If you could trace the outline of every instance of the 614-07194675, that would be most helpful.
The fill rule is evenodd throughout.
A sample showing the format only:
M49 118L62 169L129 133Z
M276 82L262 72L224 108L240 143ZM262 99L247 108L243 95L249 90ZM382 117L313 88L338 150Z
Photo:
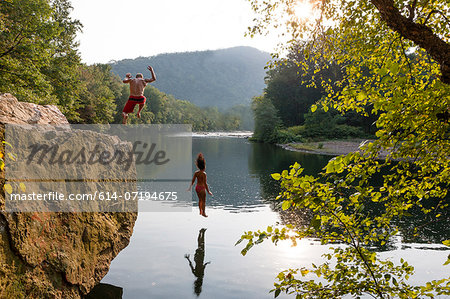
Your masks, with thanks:
M129 200L152 201L173 201L177 200L178 196L177 197L177 192L156 192L146 191L144 192L124 192L123 195L118 195L118 192L99 192L99 200L113 200L122 199Z

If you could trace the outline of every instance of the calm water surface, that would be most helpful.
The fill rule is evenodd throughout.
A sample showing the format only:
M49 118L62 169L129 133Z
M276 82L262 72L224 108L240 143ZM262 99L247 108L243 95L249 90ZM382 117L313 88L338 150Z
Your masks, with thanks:
M304 167L306 174L317 174L331 157L290 152L275 146L251 143L244 139L223 138L193 138L193 158L200 150L205 155L209 186L215 197L207 197L207 219L198 215L198 207L194 201L192 212L140 213L129 245L112 262L109 272L101 282L123 288L123 298L273 298L273 293L269 293L277 274L284 269L304 266L308 267L313 263L322 263L321 255L327 251L327 247L319 245L315 240L302 240L297 247L291 247L289 243L280 243L276 246L269 242L256 246L244 257L240 253L243 245L233 246L244 231L262 229L277 222L285 223L293 220L291 215L279 212L272 201L279 191L276 181L271 179L270 174L284 170L297 161ZM442 266L449 252L437 244L405 244L394 240L388 251L380 252L381 256L397 261L402 257L416 267L416 275L411 278L411 282L421 282L444 277L449 269ZM448 234L448 228L433 230L425 239L435 240L443 233Z

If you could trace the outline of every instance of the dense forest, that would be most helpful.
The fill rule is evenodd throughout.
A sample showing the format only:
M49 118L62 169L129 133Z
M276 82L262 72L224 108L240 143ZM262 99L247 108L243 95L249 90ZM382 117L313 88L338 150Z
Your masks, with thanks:
M126 59L111 63L112 71L123 78L127 72L149 74L145 66L150 65L154 67L158 80L153 84L161 91L173 95L177 98L189 101L201 107L216 107L224 109L239 105L250 105L251 98L258 95L263 91L265 71L264 67L270 58L269 54L250 47L237 47L233 48L211 51L204 51L180 53L162 54L150 57L141 57L134 59Z
M21 101L57 105L71 123L121 123L121 112L129 94L128 85L123 84L119 76L113 73L110 65L102 64L87 65L82 63L75 38L82 27L79 21L70 18L72 8L69 0L39 1L25 0L21 1L0 1L0 93L11 93ZM147 87L146 94L149 100L143 111L142 121L132 117L131 122L150 123L177 123L192 124L194 130L223 130L252 129L251 112L249 105L243 105L245 96L233 99L233 106L220 111L216 108L201 108L190 102L179 100L152 87ZM245 68L252 70L241 71L238 66L242 61L248 59L250 49L222 50L223 56L214 52L201 53L195 69L206 70L200 67L202 61L208 66L213 65L220 66L227 70L221 80L240 71L249 78L246 82L243 77L235 78L250 84L257 77L256 64L248 64ZM176 68L169 64L159 67L158 81L163 83L168 73L163 71L167 68ZM146 68L145 61L137 59L130 70ZM172 56L183 60L184 55L196 57L195 53L179 54ZM245 88L241 85L232 91L239 95ZM194 76L191 68L189 76L186 72L180 75L184 77ZM207 77L212 77L216 74L208 73L201 80L205 81ZM225 86L219 79L214 86ZM188 64L182 65L174 59L183 69L188 69ZM236 63L227 65L231 56ZM240 53L247 53L247 56L239 57ZM259 63L260 68L263 69L263 64ZM205 84L213 84L208 80ZM204 90L200 90L204 94L208 93Z
M191 124L194 131L206 131L221 130L225 131L238 130L252 130L254 124L250 121L252 112L249 106L236 106L223 112L219 111L216 107L199 107L188 101L175 99L174 96L161 92L156 88L151 86L146 88L144 94L148 100L146 106L142 112L140 121L134 114L130 114L129 122L134 123L150 123L173 124ZM127 85L125 86L122 95L115 99L115 104L119 107L123 107L128 99ZM117 110L114 120L115 123L120 123L122 119L121 110Z
M301 42L291 47L286 58L274 61L273 66L267 73L266 84L263 95L252 99L252 108L254 112L255 125L254 140L272 143L282 143L294 141L306 141L314 139L336 139L360 137L374 137L376 115L368 113L363 115L350 111L344 114L331 107L318 108L315 104L327 95L327 91L321 85L321 81L336 82L342 79L341 68L338 64L327 61L320 61L320 65L326 65L320 72L304 71L304 65L308 65L311 71L315 62L304 54ZM336 85L336 89L343 88Z

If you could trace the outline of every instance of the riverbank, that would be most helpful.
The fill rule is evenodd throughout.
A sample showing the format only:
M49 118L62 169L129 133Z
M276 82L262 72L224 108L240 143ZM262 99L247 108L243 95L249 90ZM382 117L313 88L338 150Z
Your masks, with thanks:
M348 140L333 140L314 142L278 144L277 145L286 150L314 154L336 156L341 155L345 155L351 152L355 152L360 150L360 146L366 142L371 141L367 139L350 139ZM252 137L253 132L249 131L232 131L230 132L192 132L192 137L196 137L219 138L223 137L238 138L248 138ZM386 157L387 153L381 153L379 157L382 158Z
M277 144L281 147L287 150L295 151L314 154L327 155L337 156L340 155L345 155L351 152L355 152L360 150L360 146L364 143L371 140L363 139L354 139L350 140L333 140L317 142L299 143ZM387 153L381 153L380 158L386 157Z
M253 135L253 131L226 131L222 132L192 132L192 137L223 137L242 138L249 138Z

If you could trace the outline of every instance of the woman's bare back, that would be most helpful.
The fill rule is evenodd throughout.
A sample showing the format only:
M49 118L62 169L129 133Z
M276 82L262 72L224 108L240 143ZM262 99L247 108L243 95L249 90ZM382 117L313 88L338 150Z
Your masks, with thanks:
M201 170L197 170L195 173L195 175L197 179L197 185L202 186L206 186L206 172L205 172Z

